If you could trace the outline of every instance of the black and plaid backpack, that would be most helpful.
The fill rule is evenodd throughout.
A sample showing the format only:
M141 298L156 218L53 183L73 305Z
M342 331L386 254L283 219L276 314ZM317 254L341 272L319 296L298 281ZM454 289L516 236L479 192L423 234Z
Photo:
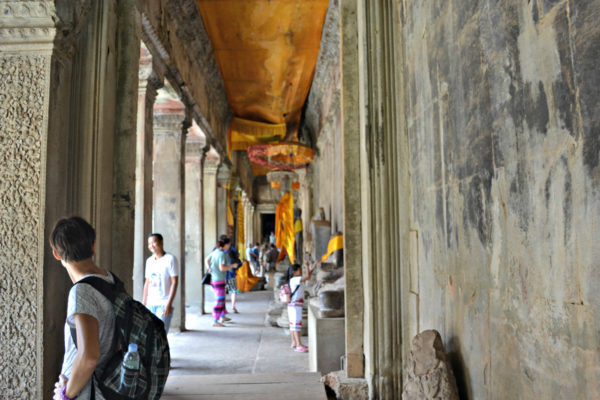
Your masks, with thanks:
M168 376L170 365L170 355L166 332L162 321L154 315L142 304L131 297L124 289L124 285L115 275L111 273L115 281L114 285L98 277L86 277L75 284L89 284L104 296L112 303L115 314L115 321L114 352L102 367L94 372L92 385L98 387L105 398L109 400L128 400L139 399L158 400L162 393ZM140 370L138 376L130 386L125 387L121 386L121 363L130 343L137 343L140 360ZM76 345L76 331L73 327L70 332Z

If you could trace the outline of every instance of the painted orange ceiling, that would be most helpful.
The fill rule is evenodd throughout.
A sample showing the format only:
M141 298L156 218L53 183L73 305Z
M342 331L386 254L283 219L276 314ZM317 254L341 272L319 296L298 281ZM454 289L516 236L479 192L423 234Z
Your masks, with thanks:
M277 124L286 123L289 130L297 130L300 120L302 108L310 88L320 47L321 35L329 0L196 0L212 44L216 59L222 73L229 103L235 116L254 121Z

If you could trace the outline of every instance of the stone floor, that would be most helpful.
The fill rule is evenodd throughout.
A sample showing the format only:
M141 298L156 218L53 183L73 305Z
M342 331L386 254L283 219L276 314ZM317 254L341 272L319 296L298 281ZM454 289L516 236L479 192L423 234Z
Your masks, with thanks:
M283 329L265 326L264 321L268 303L274 295L272 291L241 293L237 307L240 314L230 314L232 321L224 328L212 328L211 315L201 315L197 309L187 309L187 325L188 331L168 334L171 348L172 368L162 400L229 399L326 399L324 387L319 381L320 374L308 373L308 355L291 351L289 334ZM307 345L308 341L305 336L302 341Z

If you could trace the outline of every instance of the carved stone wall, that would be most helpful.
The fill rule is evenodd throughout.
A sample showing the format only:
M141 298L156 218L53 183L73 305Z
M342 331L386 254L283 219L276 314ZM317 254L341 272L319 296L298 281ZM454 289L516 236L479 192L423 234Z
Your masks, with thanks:
M41 368L38 356L40 351L42 315L41 311L43 242L43 188L48 95L48 82L50 67L50 55L12 54L1 54L0 59L0 168L2 176L0 180L0 255L0 301L2 305L0 316L4 321L0 326L0 390L5 398L38 398Z
M42 377L43 309L43 275L45 191L45 172L52 42L54 38L56 14L53 1L0 1L0 149L0 240L0 303L0 317L4 321L0 326L0 392L3 399L41 398Z

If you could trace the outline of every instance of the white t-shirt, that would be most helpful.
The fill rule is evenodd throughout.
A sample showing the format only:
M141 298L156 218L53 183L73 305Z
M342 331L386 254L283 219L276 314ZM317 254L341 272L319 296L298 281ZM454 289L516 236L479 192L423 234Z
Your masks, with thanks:
M147 259L146 264L145 278L149 280L147 303L148 306L155 306L166 305L169 295L171 284L171 277L175 277L178 276L178 263L176 258L170 253L165 253L162 257L157 258L153 255Z
M293 305L300 304L304 302L304 286L301 280L302 276L295 276L290 279L289 283L290 289L290 293L293 293L289 305ZM294 289L296 292L294 293Z

